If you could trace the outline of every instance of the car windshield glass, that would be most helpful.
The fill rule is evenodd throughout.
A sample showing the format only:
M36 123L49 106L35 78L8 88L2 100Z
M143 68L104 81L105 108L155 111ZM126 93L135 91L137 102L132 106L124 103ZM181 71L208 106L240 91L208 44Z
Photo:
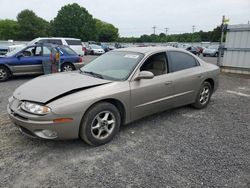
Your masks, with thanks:
M101 46L95 45L91 45L89 46L93 49L102 49Z
M109 52L97 58L88 64L81 68L81 72L89 72L94 73L100 75L105 79L112 80L126 80L129 76L135 67L138 63L143 58L143 54L139 53L131 52Z
M7 53L7 54L4 55L8 57L9 57L14 55L26 47L26 46L22 47L17 47L13 50L12 51Z

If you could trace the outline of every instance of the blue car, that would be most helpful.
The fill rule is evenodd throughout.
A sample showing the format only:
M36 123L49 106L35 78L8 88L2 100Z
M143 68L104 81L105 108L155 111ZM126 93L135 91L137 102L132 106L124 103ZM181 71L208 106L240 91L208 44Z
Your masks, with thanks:
M83 62L82 57L78 56L72 49L66 46L59 46L40 44L25 46L10 52L3 56L0 56L0 82L8 80L11 76L15 75L34 74L43 74L43 62L50 62L51 56L51 48L60 52L61 66L61 71L70 71L75 70L83 66Z

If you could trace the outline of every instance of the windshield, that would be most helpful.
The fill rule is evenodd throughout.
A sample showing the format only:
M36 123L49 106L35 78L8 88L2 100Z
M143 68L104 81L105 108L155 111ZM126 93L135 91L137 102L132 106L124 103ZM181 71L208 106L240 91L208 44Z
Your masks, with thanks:
M95 45L88 45L93 49L102 49L101 46Z
M27 46L20 46L18 47L17 47L13 50L5 54L5 56L10 57L14 55L26 47Z
M97 58L82 68L81 69L82 72L90 72L95 73L101 75L104 79L113 80L126 80L129 76L135 67L140 61L143 57L143 54L139 53L131 52L109 52Z

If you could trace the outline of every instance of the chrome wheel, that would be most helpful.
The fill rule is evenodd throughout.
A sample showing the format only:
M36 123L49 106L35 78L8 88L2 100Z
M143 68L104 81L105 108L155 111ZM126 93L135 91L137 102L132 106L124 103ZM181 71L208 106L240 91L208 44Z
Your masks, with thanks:
M0 68L0 80L2 80L6 79L7 75L7 73L5 69Z
M210 88L208 86L204 86L201 91L200 93L200 97L199 100L202 105L204 105L208 102L210 95Z
M64 64L62 71L64 72L73 71L74 70L72 66L73 65L67 64L65 66Z
M112 132L114 129L116 121L115 122L115 117L113 113L109 111L103 111L96 115L92 122L91 127L91 132L93 136L97 139L104 139L108 137Z

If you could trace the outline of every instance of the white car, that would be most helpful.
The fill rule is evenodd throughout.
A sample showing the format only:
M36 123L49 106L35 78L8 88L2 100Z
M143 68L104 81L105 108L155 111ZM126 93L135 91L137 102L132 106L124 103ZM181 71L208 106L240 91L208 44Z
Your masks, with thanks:
M90 44L89 46L90 54L93 55L101 55L105 53L105 52L101 46L93 44Z
M85 51L82 45L82 43L80 39L72 38L67 38L51 37L46 38L44 37L39 37L29 42L28 45L32 45L38 43L38 42L43 43L48 43L60 45L64 45L68 46L75 51L78 55L82 56L85 55Z

